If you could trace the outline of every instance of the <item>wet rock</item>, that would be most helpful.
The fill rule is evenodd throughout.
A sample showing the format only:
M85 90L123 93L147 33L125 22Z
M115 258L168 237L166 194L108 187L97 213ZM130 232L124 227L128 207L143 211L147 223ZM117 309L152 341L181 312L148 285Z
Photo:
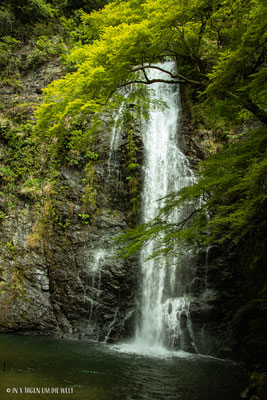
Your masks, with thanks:
M0 297L1 304L0 321L0 331L17 332L26 334L42 334L86 337L91 339L112 341L132 335L135 311L135 296L137 288L138 259L125 260L116 256L120 246L114 243L113 238L127 228L130 207L128 183L122 171L124 164L123 158L127 149L127 133L125 129L115 149L118 169L109 170L108 161L110 157L110 131L106 130L96 138L99 159L95 166L96 187L99 191L94 205L88 205L82 200L85 193L85 174L84 167L88 161L82 155L76 160L78 164L65 166L59 170L58 179L52 190L58 195L53 205L56 218L51 213L49 222L38 238L38 217L36 211L36 199L42 204L51 198L45 198L47 189L22 189L14 198L14 211L10 212L7 199L0 194L0 208L7 212L1 223L0 242ZM52 62L28 71L22 77L23 89L18 98L35 102L47 83L61 76L62 69L58 60ZM0 158L4 159L6 152L6 142L0 141ZM141 136L137 131L138 155L142 155ZM111 116L107 115L102 118L110 120Z

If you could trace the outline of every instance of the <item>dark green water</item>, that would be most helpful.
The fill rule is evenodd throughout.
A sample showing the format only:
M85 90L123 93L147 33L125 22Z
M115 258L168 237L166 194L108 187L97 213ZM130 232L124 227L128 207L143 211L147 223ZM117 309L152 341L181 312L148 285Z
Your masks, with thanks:
M155 400L237 400L240 392L246 382L245 372L241 367L233 363L205 357L183 355L179 356L151 357L125 353L117 351L111 345L80 341L66 340L38 337L28 337L8 335L0 335L0 360L1 364L0 395L0 400L42 400L46 399L85 400L136 400L140 399ZM74 394L56 394L50 392L68 388ZM41 393L25 393L26 388L37 388ZM23 393L14 393L20 389ZM6 393L9 388L12 393ZM42 391L51 391L43 394Z

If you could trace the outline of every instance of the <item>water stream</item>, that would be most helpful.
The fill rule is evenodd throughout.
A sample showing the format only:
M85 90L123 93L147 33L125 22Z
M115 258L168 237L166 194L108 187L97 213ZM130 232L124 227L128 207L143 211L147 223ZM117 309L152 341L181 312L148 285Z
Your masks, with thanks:
M143 248L140 258L142 273L142 281L141 316L137 328L133 348L141 352L153 351L161 353L165 348L184 350L198 351L195 341L189 312L191 297L187 290L188 279L182 279L179 269L179 247L175 248L174 255L168 257L164 256L146 261L157 248L157 239L151 241ZM178 133L180 120L179 99L179 92L177 86L160 83L151 84L151 96L163 102L167 106L162 109L151 109L149 121L143 128L143 134L145 158L144 173L144 185L142 199L143 221L147 222L155 217L161 207L165 205L164 197L171 192L177 191L183 187L191 185L195 182L194 174L190 168L188 160L179 147ZM149 73L151 79L168 79L168 75L154 68ZM169 218L169 222L174 223L179 222L187 210L173 212ZM174 72L175 66L173 62L166 62L160 66L169 71Z

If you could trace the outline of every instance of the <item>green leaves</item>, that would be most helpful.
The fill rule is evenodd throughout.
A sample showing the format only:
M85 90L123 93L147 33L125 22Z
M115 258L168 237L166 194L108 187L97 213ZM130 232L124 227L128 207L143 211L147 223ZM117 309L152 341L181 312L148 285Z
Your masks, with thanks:
M66 62L76 67L76 71L53 83L45 90L44 102L37 112L37 130L42 137L62 136L62 128L66 136L78 120L83 120L90 114L96 114L112 106L110 101L118 89L133 82L150 83L142 67L153 65L164 57L175 57L178 64L178 74L170 79L189 84L199 84L204 100L218 112L224 114L224 108L228 108L228 113L237 115L243 107L263 122L266 118L265 113L262 109L266 100L263 83L266 76L262 67L264 60L265 32L263 18L265 11L261 0L247 1L239 0L233 4L230 0L208 2L200 0L192 0L188 2L169 0L163 3L157 0L149 1L136 0L110 3L103 10L82 16L81 35L88 38L89 44L84 45L78 44L67 58ZM221 101L221 110L215 105Z

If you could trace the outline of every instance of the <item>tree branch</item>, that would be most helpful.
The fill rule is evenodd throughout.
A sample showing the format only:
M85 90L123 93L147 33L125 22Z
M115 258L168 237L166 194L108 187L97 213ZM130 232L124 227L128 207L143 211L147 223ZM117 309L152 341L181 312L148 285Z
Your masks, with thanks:
M264 110L263 110L250 99L249 98L245 99L240 98L239 96L229 90L227 92L230 96L231 97L235 99L239 104L240 105L249 111L260 121L265 124L267 123L267 112Z
M132 71L133 72L142 71L145 69L156 69L169 75L174 79L180 79L180 81L179 82L177 81L174 83L181 83L181 82L185 83L186 82L198 85L202 85L202 83L194 80L192 80L182 75L177 73L173 74L173 73L164 69L160 67L151 65L146 65L148 66L142 66L133 68ZM169 83L171 83L171 81L166 81ZM148 82L150 81L148 78Z
M148 81L141 80L137 80L129 81L125 83L118 86L118 88L120 88L128 86L128 85L136 83L149 85L155 83L159 83L176 84L182 84L186 82L179 80L171 80L157 79L153 79Z
M194 216L192 215L194 215L202 210L201 208L198 208L194 210L190 213L191 214L178 223L168 224L164 225L166 226L166 228L172 227L176 227L180 230L182 230L186 223L187 222Z

